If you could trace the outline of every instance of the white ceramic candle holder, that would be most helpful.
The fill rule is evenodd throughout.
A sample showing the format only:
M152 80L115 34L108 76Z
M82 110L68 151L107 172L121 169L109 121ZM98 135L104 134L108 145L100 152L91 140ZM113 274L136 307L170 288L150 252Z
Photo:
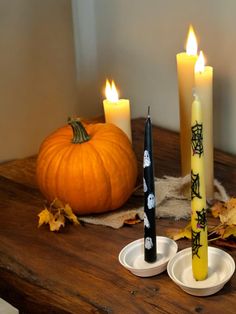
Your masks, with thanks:
M156 236L157 250L157 260L153 263L147 263L144 259L144 240L143 238L133 241L123 248L119 254L119 261L121 264L123 266L135 275L142 277L148 277L156 275L166 270L168 261L175 255L178 249L176 242L166 237Z
M233 258L229 254L222 250L214 247L208 247L208 276L205 280L201 281L196 281L192 274L192 249L190 248L185 249L177 253L169 262L167 266L167 271L170 278L182 289L189 294L197 296L208 296L213 294L217 292L222 289L225 284L229 281L233 274L235 270L235 263Z

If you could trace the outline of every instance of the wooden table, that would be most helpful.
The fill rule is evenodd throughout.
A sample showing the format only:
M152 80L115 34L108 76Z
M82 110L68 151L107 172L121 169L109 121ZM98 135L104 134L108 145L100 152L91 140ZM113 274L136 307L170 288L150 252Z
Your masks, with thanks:
M184 292L170 280L166 272L151 278L140 278L133 275L121 266L118 261L118 254L125 245L143 236L143 227L142 223L132 226L126 226L116 231L107 227L86 224L82 226L68 226L60 233L49 232L47 228L37 228L37 214L43 207L44 199L38 190L34 178L35 157L23 160L10 162L0 165L0 296L14 305L24 314L45 313L123 313L127 314L140 313L168 313L172 314L193 313L235 313L236 303L236 276L234 275L221 291L212 296L204 298L190 296ZM179 138L177 133L155 127L153 131L155 163L156 174L160 177L164 175L180 176L179 163ZM215 175L224 185L231 195L236 195L236 157L216 151L215 156ZM139 161L140 176L142 171L142 159L144 119L135 119L133 123L133 145ZM157 235L166 235L166 228L185 226L185 221L175 221L171 219L157 219ZM190 246L190 241L181 239L178 243L180 249ZM235 259L236 254L234 249L226 249Z

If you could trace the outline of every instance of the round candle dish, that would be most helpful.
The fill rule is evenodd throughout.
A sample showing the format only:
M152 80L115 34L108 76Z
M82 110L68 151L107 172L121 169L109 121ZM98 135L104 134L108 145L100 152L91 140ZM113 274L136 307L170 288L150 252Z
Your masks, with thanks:
M208 247L208 276L205 280L199 281L195 280L192 274L192 249L190 248L185 249L177 253L169 262L167 266L167 271L170 278L182 289L189 294L196 296L208 296L213 294L221 290L226 283L232 276L235 270L235 263L233 258L229 254L222 250L214 247Z
M142 277L148 277L156 275L166 270L167 264L170 259L176 254L178 247L176 242L166 237L157 236L156 238L157 256L157 260L152 263L147 263L144 259L144 240L143 238L133 241L123 248L119 254L119 261L121 264L123 266L135 275Z

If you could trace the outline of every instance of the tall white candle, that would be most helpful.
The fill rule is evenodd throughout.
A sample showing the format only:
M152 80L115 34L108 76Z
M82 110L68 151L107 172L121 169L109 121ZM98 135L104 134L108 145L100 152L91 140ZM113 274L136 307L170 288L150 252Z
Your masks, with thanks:
M202 105L203 120L204 154L205 179L206 187L206 195L208 199L213 199L214 195L214 156L213 133L213 98L212 94L213 86L212 79L213 81L213 68L209 66L205 66L204 57L202 51L201 51L195 65L195 90Z
M107 79L106 86L106 98L103 102L105 117L105 121L108 123L113 123L125 132L131 142L132 142L131 127L130 108L130 104L128 99L119 99L117 90L114 82L113 80L111 85Z
M178 84L179 92L179 103L180 125L180 137L181 159L181 167L182 177L190 173L190 158L191 130L191 107L193 99L192 95L192 91L194 86L194 66L197 59L197 42L195 34L193 29L190 24L186 48L186 52L182 52L176 55L177 63Z

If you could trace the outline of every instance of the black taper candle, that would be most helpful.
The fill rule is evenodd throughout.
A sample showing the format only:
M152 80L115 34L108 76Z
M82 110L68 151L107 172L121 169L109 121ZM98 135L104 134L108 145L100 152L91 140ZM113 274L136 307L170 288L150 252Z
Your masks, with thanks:
M156 261L157 254L156 253L156 236L155 213L155 203L156 205L155 196L154 173L154 169L152 149L152 127L150 115L150 107L148 107L148 116L145 125L144 149L143 164L143 170L144 168L143 177L144 199L144 257L145 261L151 263Z

